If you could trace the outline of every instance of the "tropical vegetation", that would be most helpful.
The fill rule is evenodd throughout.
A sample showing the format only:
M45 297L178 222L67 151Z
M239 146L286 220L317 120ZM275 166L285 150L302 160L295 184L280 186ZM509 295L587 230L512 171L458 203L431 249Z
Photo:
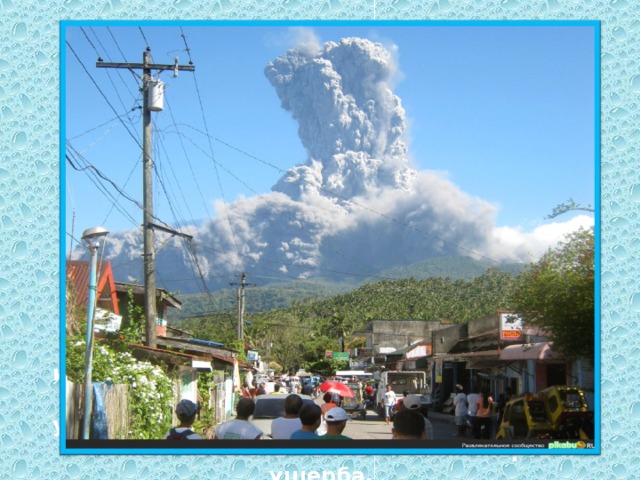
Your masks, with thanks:
M539 327L548 334L554 343L554 348L562 352L566 358L594 358L595 335L595 247L593 230L580 230L571 234L554 249L549 249L538 262L531 265L518 278L518 285L514 295L513 304L528 325Z
M276 360L286 371L294 371L303 366L324 357L325 351L340 351L345 349L364 346L363 338L352 335L363 329L370 320L430 320L454 323L462 323L492 314L499 310L509 309L516 282L513 274L489 268L484 274L470 280L452 280L448 278L436 277L421 279L386 280L367 284L355 290L323 300L301 300L286 308L245 314L245 338L247 345L258 350L267 361ZM197 338L210 339L230 344L236 336L237 315L233 310L189 319L179 322L179 327L193 333Z

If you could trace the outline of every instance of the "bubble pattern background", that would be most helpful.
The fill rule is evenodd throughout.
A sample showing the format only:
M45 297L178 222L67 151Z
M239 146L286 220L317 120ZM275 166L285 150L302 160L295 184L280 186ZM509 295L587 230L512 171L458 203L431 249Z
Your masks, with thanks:
M335 472L343 466L351 472L360 471L367 478L399 479L440 477L465 479L491 475L492 480L528 478L587 479L624 479L640 477L637 459L640 423L640 382L636 366L640 358L640 349L636 338L640 308L639 264L640 178L638 151L640 144L640 122L638 104L640 97L640 5L634 0L580 1L574 0L421 0L281 0L98 0L90 1L0 0L0 204L0 375L0 472L14 479L98 479L270 478L269 470L297 473L323 469ZM493 19L602 20L601 253L601 354L602 456L518 456L472 455L392 456L215 456L59 455L59 331L60 325L59 234L60 171L59 167L59 23L61 19L148 20L156 19L305 20L468 20Z

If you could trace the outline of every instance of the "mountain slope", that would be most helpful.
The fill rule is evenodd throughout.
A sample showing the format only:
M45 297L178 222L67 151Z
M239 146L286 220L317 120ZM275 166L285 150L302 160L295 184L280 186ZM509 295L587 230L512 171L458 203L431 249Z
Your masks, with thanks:
M447 278L452 281L461 280L471 280L485 274L489 268L494 267L497 271L509 273L513 275L522 270L523 264L507 264L496 267L488 263L465 257L441 257L422 261L414 264L387 270L358 284L354 283L337 283L323 280L272 283L264 286L245 288L245 309L247 313L287 308L300 301L317 301L326 300L346 294L365 285L379 282L384 279L389 282L412 278L418 280L433 278ZM179 295L184 307L180 311L170 311L170 319L175 322L191 316L195 316L211 312L234 312L237 308L236 289L226 289L209 295L203 294Z

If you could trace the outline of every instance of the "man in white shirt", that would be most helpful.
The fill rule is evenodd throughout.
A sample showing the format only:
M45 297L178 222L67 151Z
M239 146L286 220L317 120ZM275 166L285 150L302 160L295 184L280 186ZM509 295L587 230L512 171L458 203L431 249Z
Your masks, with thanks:
M474 437L475 439L476 437L477 430L475 425L476 421L475 419L478 407L477 402L479 394L474 392L478 391L474 384L471 394L470 392L467 396L468 414Z
M239 400L236 408L237 414L236 418L223 423L216 428L215 439L225 440L246 439L261 439L263 432L259 428L252 424L249 420L255 409L255 404L253 399L244 397Z
M384 399L383 403L385 410L385 424L390 425L391 412L392 408L396 405L397 401L396 394L392 389L391 385L387 385L386 390L384 394Z
M280 417L273 420L271 426L271 435L273 439L290 439L293 432L301 429L302 425L299 414L303 404L302 398L295 394L291 394L286 397L284 403L285 413L284 417Z
M466 434L466 417L468 413L468 409L467 398L463 391L463 386L458 383L455 387L456 394L453 401L455 408L455 421L457 428L457 432L454 436L460 437L464 437Z

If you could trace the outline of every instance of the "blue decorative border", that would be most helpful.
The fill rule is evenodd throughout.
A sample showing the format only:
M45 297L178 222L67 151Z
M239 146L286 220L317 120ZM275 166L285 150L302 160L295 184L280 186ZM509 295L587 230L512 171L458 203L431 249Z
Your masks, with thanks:
M490 0L486 2L389 0L385 1L300 0L247 2L228 0L119 0L48 2L3 0L0 7L0 140L3 146L0 181L0 333L3 345L0 360L5 367L0 375L0 442L3 452L0 469L13 478L113 478L147 479L168 478L269 478L268 471L297 473L311 467L335 472L342 468L363 473L366 478L413 478L445 475L456 480L485 474L502 479L543 477L628 479L640 476L640 468L630 460L636 457L640 428L640 403L636 394L638 383L634 368L640 359L635 334L639 325L640 293L638 282L640 175L637 165L640 81L640 6L630 1L561 2L544 0ZM395 457L263 456L145 456L141 455L59 456L59 353L53 340L59 328L59 246L50 233L59 230L58 91L58 20L71 19L125 20L146 17L174 19L309 19L460 20L499 19L560 21L592 19L602 21L602 63L601 213L597 221L601 234L599 249L601 260L601 367L606 374L601 380L602 456L501 456L497 463L491 455Z
M177 24L185 26L209 26L232 25L240 28L250 26L344 26L397 26L446 27L465 26L484 27L488 26L509 28L517 26L538 27L554 26L575 27L589 27L593 28L594 50L594 92L595 96L594 138L599 138L600 126L599 114L600 106L600 72L599 68L600 50L600 23L596 21L487 21L483 20L473 21L332 21L285 21L272 22L262 21L199 21L195 22L175 21L119 21L115 22L103 21L61 21L61 53L60 57L61 79L61 119L65 118L64 96L66 81L64 67L66 63L66 50L64 46L66 38L66 28L74 26L155 26L173 26ZM433 448L374 448L338 448L296 449L290 448L277 450L279 454L296 455L395 455L458 454L557 455L600 455L600 426L596 421L595 434L595 447L587 449L564 449L456 448L451 449ZM260 448L237 448L221 450L213 447L208 449L175 449L169 452L146 447L143 442L129 450L117 448L69 448L64 438L65 428L63 414L65 410L65 386L61 382L61 454L151 454L164 455L168 453L177 454L213 454L217 455L236 454L273 455L274 449L264 445ZM61 121L60 153L61 183L61 191L64 191L65 163L65 137L64 121ZM64 295L64 262L65 236L61 235L61 305L60 314L63 319L66 309ZM596 382L594 413L600 419L599 358L594 360L594 374ZM61 370L64 376L65 342L64 325L61 321L61 330L60 334ZM594 152L595 171L599 173L600 153L598 148ZM595 329L599 329L599 303L596 307ZM61 205L61 224L65 225L65 208ZM596 283L599 289L599 265L596 265ZM599 217L599 199L596 200L595 217ZM599 175L595 177L595 190L599 191ZM596 249L599 254L600 237L596 234ZM63 204L65 196L61 196Z

